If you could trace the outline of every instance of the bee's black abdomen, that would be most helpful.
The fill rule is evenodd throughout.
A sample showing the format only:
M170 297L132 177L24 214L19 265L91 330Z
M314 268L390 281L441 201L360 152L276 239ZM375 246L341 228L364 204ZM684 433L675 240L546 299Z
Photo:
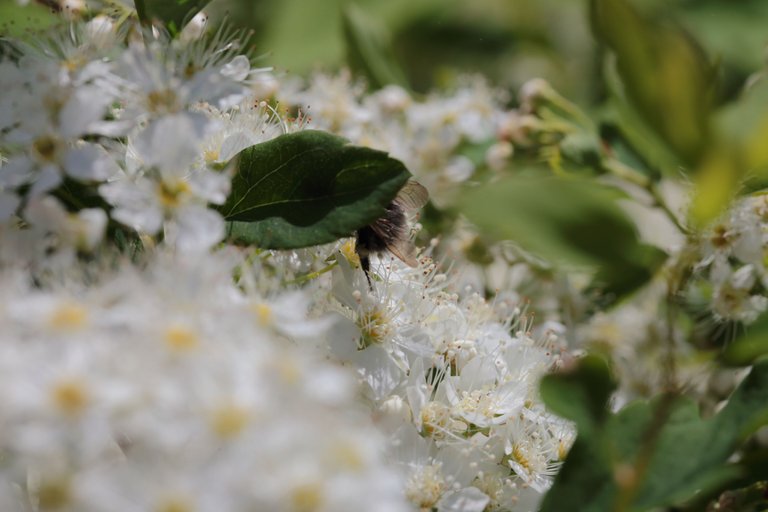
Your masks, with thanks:
M393 246L400 241L406 239L408 232L405 212L402 207L395 202L391 202L386 208L383 216L375 220L372 224L360 228L356 233L356 245L355 250L360 258L361 266L371 287L372 285L369 273L370 269L370 255L383 252L388 250L393 250Z
M369 226L365 226L357 231L356 244L356 249L358 254L365 255L382 252L382 251L386 250L386 242Z

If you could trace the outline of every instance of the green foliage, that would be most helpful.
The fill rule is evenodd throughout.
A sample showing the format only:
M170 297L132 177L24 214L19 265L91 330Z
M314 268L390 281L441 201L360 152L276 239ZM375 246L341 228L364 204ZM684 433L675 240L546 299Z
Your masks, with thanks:
M614 201L622 196L615 190L587 180L565 179L548 176L512 176L498 182L492 183L467 191L463 200L463 210L467 217L492 236L515 241L525 248L551 261L598 269L597 277L599 286L615 293L628 293L645 283L652 275L654 269L665 258L663 253L640 242L635 227Z
M680 21L712 55L717 55L726 71L733 70L744 76L751 73L762 65L764 60L765 28L768 17L768 4L762 0L741 0L738 4L725 0L707 0L696 2L680 2L677 15Z
M383 152L367 148L348 145L344 139L324 132L308 130L296 133L284 135L270 141L250 147L239 155L231 193L226 202L219 209L226 220L230 221L230 239L267 248L283 249L303 247L330 242L351 234L357 229L370 223L383 214L385 206L393 199L411 175L403 165Z
M697 195L692 208L693 220L701 226L718 216L734 197L744 177L751 173L764 177L768 168L768 149L764 142L768 132L768 83L762 78L736 102L720 110L715 118L718 137L709 150L697 176Z
M159 20L173 34L180 32L184 25L189 21L211 1L209 0L136 0L135 3L138 16L142 23L149 23L153 20Z
M693 166L698 162L706 148L710 137L709 115L712 101L711 87L715 73L700 47L678 27L668 24L654 23L644 18L625 0L594 0L590 2L592 27L597 38L615 53L617 60L617 68L628 97L649 126L680 156L683 162Z
M706 495L744 474L744 467L726 462L746 436L768 421L768 361L759 362L730 398L727 405L713 418L702 421L693 402L678 396L662 396L650 402L634 402L613 416L605 414L606 400L613 387L607 366L594 358L584 358L577 369L565 374L548 376L542 383L542 399L555 411L577 422L579 435L563 467L542 506L542 512L569 510L597 511L620 510L642 511L682 503L702 493Z
M350 3L343 9L343 30L345 38L348 64L352 70L361 75L366 77L370 86L375 89L391 84L395 84L407 87L407 81L401 70L396 63L392 54L390 36L384 27L354 3Z
M22 38L46 29L62 22L61 18L50 8L33 2L28 5L21 5L14 0L0 0L0 35L12 38Z
M608 401L612 392L616 389L616 384L611 375L607 364L600 356L589 355L580 360L578 365L557 375L550 375L543 378L540 385L540 393L543 400L552 411L575 422L581 435L588 437L595 435L608 415Z
M748 327L746 331L732 341L724 353L723 358L726 363L739 366L751 364L756 359L768 353L768 314L764 314L755 322Z
M670 175L676 172L680 166L680 160L674 153L659 134L647 124L638 110L633 106L632 101L628 98L617 69L615 58L608 58L604 66L604 78L608 93L606 121L614 123L620 130L622 137L626 139L628 143L641 157L644 163L649 167L652 174L657 178L662 172Z

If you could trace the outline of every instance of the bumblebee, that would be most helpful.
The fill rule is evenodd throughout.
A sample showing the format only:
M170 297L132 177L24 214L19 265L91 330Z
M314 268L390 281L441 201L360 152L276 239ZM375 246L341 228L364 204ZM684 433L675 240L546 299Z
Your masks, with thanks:
M413 180L409 180L398 193L394 200L386 206L384 214L369 225L357 230L356 237L355 251L359 256L362 268L371 288L372 284L370 277L370 261L369 256L387 251L411 267L415 267L418 263L415 257L415 248L411 241L407 218L409 214L423 207L428 202L428 193L425 187Z

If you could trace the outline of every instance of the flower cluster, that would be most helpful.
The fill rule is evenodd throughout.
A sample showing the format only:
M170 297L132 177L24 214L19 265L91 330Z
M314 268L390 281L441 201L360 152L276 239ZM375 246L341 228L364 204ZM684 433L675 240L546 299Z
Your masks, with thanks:
M267 297L247 285L237 286L231 275L241 258L229 251L180 258L166 251L157 253L143 270L123 263L116 271L104 271L91 283L73 269L42 287L32 286L25 272L8 270L0 276L2 299L0 310L0 396L2 400L0 448L0 507L4 510L40 510L117 511L268 510L387 511L408 510L402 496L398 474L381 462L382 436L355 404L355 380L344 370L323 361L297 346L305 337L322 335L329 327L329 322L307 318L307 297L299 292Z
M520 304L500 299L490 304L471 290L454 293L447 275L439 272L428 256L422 256L419 267L411 269L390 258L380 259L375 267L383 277L369 287L354 261L339 254L339 268L334 270L329 308L341 316L326 343L332 357L355 368L364 382L366 395L381 426L393 436L389 458L403 469L407 479L405 496L421 510L532 510L547 490L575 435L571 425L547 412L537 397L538 378L561 364L566 355L560 324L551 324L534 336Z
M241 35L222 29L202 40L186 29L177 40L139 29L128 22L101 15L23 49L20 58L0 60L0 65L0 272L0 401L0 507L4 510L350 510L530 511L548 488L575 434L570 424L546 412L537 395L538 378L559 365L565 353L560 323L534 330L515 293L489 303L452 273L450 279L425 255L414 270L375 257L370 284L349 242L288 252L241 251L216 245L224 239L225 221L215 207L225 202L231 189L231 160L243 149L302 128L309 116L289 120L279 107L312 104L312 126L339 132L354 142L386 150L405 161L442 205L481 167L511 156L506 141L486 150L486 164L460 153L497 136L501 97L480 80L467 81L452 96L434 95L420 102L395 86L367 96L347 77L316 76L307 90L279 83L263 70L252 68Z
M0 63L0 86L5 92L0 103L0 149L4 161L0 175L0 222L11 222L13 216L56 237L61 248L92 250L102 237L108 218L151 237L160 234L171 244L185 251L207 249L225 236L222 216L207 206L225 202L231 181L221 165L243 148L278 135L283 128L265 104L253 103L250 87L261 70L252 69L238 34L220 30L212 39L188 41L126 37L109 16L99 16L83 25L76 23L66 35L56 36L25 49L19 61L7 59ZM84 209L77 192L84 187L97 188L89 208ZM72 215L63 215L64 210L77 211Z
M764 297L768 282L768 271L765 264L765 255L768 242L768 197L763 194L746 198L732 208L721 222L716 223L706 234L701 246L700 259L695 268L699 281L694 285L707 301L715 319L719 321L734 321L748 323L754 322L760 314L768 310L768 298Z

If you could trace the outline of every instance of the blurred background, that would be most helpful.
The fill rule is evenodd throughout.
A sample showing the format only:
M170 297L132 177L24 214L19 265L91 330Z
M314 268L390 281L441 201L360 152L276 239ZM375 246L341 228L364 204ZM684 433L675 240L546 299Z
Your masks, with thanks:
M434 87L450 83L459 74L481 73L496 85L514 92L528 79L542 76L567 97L584 106L599 104L603 98L601 56L590 32L587 2L579 0L354 0L214 0L204 8L214 26L223 21L253 31L253 40L264 64L292 74L305 75L315 70L333 71L350 63L349 34L345 37L344 18L350 14L351 6L367 32L376 33L384 40L400 78L416 92L425 92ZM648 15L681 26L698 42L716 63L721 74L718 101L724 102L736 95L752 72L763 67L768 39L768 2L761 0L638 0L633 3ZM0 34L15 34L29 27L44 26L51 18L49 6L60 0L0 0ZM92 4L132 4L132 0L61 0L73 9ZM18 3L29 3L25 9L19 10ZM147 4L163 4L158 0L148 0Z
M422 92L450 81L459 73L483 73L493 83L514 92L531 77L544 77L564 95L583 105L598 104L602 98L600 56L590 34L587 2L576 0L475 0L471 2L456 0L357 0L355 4L367 19L388 35L394 59L413 89ZM254 29L257 46L265 56L265 63L293 73L304 74L317 69L330 70L344 66L348 58L342 21L348 0L214 0L206 9L215 21L227 16L232 23ZM760 0L643 0L634 3L649 15L683 26L719 64L722 87L718 99L724 101L736 94L750 74L762 67L768 38L768 2Z

